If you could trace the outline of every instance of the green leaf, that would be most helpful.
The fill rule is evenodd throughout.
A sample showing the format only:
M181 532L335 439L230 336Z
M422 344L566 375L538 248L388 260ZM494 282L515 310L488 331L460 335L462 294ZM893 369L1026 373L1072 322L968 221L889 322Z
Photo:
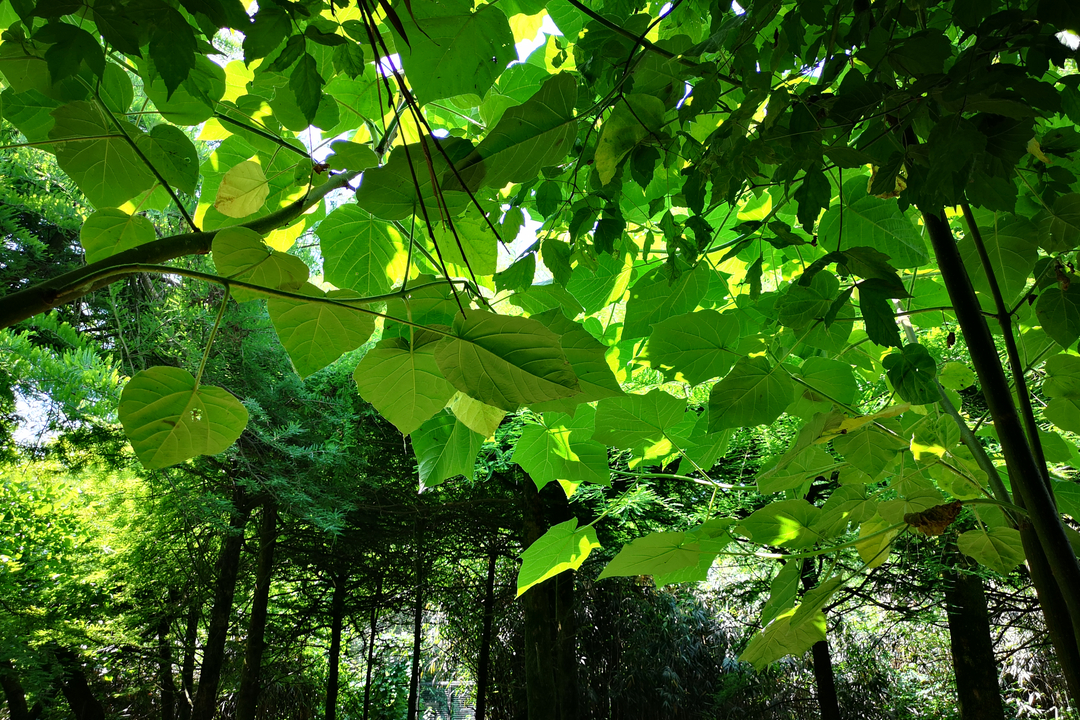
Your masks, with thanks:
M93 263L123 251L156 240L156 234L153 223L142 215L129 215L121 210L112 208L106 208L92 213L84 223L80 231L80 244L84 247L86 263Z
M330 147L333 153L326 161L330 168L334 170L346 170L354 172L359 172L378 165L378 157L372 149L365 143L355 142L344 140L339 140L331 143Z
M521 554L522 564L518 574L517 593L519 597L531 587L567 570L577 570L593 550L601 546L596 537L595 529L590 525L578 530L578 520L574 518L552 527Z
M397 2L395 7L406 37L394 31L395 42L402 64L418 100L423 103L470 93L483 97L508 64L516 58L513 35L505 14L496 5L484 5L476 12L471 11L472 3L467 0L442 0L438 2L407 3Z
M758 671L787 655L801 655L811 648L814 644L826 638L826 623L823 613L818 612L797 625L793 624L793 618L797 610L793 608L777 616L763 631L754 635L739 659L752 664Z
M1058 427L1069 432L1080 433L1080 358L1072 355L1057 355L1048 359L1043 368L1046 375L1042 388L1044 395L1050 399L1043 411L1044 417Z
M957 539L957 546L962 553L971 557L981 564L1003 574L1007 574L1026 559L1019 531L1010 527L1000 526L986 529L970 530L960 534Z
M470 272L478 276L494 275L497 265L498 245L496 237L486 220L470 213L453 221L453 232L444 224L440 224L435 230L435 238L444 262L448 264L452 275L470 277Z
M303 114L308 123L313 123L319 107L324 80L318 71L315 58L310 54L305 52L290 75L289 86L295 97L297 106Z
M770 591L768 600L762 609L761 624L766 625L787 609L792 609L795 604L802 573L803 559L787 560L770 583Z
M483 185L499 189L512 182L522 182L535 178L542 167L555 164L567 154L576 136L576 118L574 110L577 97L577 82L572 74L560 73L547 80L537 93L523 104L508 109L497 124L480 143L473 154L464 160L461 175L467 187L474 188ZM448 177L445 185L450 189L457 189Z
M853 201L847 202L842 209L838 206L831 207L821 219L818 232L821 247L830 252L849 247L860 246L872 247L888 255L893 266L897 268L919 267L929 261L924 242L919 232L900 211L895 200L887 200L864 194ZM865 185L863 179L855 182ZM844 193L848 196L848 185Z
M149 54L165 85L167 97L171 97L175 91L189 76L197 61L198 44L193 30L180 12L167 6L161 6L155 18L155 26L150 34Z
M1039 245L1049 253L1054 254L1070 250L1080 245L1080 193L1070 193L1061 196L1056 199L1051 210L1043 219L1039 227Z
M404 277L408 253L405 239L391 224L377 219L354 204L345 204L334 209L316 228L323 259L323 264L326 280L338 287L352 289L366 297L389 293L397 281Z
M772 366L764 356L740 358L725 378L712 387L709 398L710 432L715 432L726 428L752 426L770 423L777 419L791 402L794 394L794 386L787 371L781 366Z
M1045 332L1060 345L1067 348L1076 342L1080 335L1080 286L1070 284L1065 290L1060 287L1052 287L1043 291L1036 304L1036 314Z
M1074 520L1080 517L1080 484L1070 481L1056 481L1052 483L1054 496L1060 510L1066 514L1072 516Z
M722 314L712 310L703 310L669 318L654 324L646 346L640 357L648 362L651 367L663 371L665 376L696 385L727 373L739 355L738 349L745 331L739 314L732 312Z
M877 510L877 503L866 496L866 486L858 483L844 485L833 491L822 508L822 513L813 528L824 538L831 538L845 533L852 524L861 524L874 516Z
M592 439L613 447L633 450L649 457L664 457L676 449L672 443L671 431L684 420L686 401L673 397L657 388L644 395L628 395L621 397L604 399L597 405L596 418L596 428Z
M1007 304L1012 306L1024 291L1038 255L1038 229L1030 220L1002 213L993 213L986 216L988 224L979 226L980 235L986 250L995 279ZM966 234L957 244L973 286L979 292L989 294L990 290L988 278L972 238Z
M560 338L537 321L529 318L504 316L480 310L470 310L465 318L458 316L454 324L454 337L444 338L436 348L436 359L441 372L455 387L476 399L507 411L515 410L522 405L568 397L580 392L580 385L561 347Z
M457 419L485 439L492 439L496 431L507 413L502 410L478 401L457 390L445 406L457 417Z
M473 152L472 143L467 140L451 137L434 141L425 135L422 142L395 147L385 165L365 171L356 195L358 205L375 216L388 220L407 220L415 213L421 214L421 201L431 218L441 218L443 203L452 217L458 215L469 206L469 197L464 191L442 190L438 198L433 190L432 178L444 178L450 167L443 153L455 164ZM427 163L427 157L431 158L431 167Z
M903 440L890 435L871 424L837 437L832 440L833 447L847 462L868 476L872 480L877 479L902 448L907 447L907 443Z
M698 565L701 555L701 547L693 536L683 532L654 532L624 545L620 551L605 567L597 579L643 575L662 575Z
M171 93L167 87L164 79L152 62L139 65L144 79L144 91L165 119L178 125L197 125L211 118L214 112L214 104L222 98L226 89L224 69L203 55L198 55L184 82ZM152 78L152 82L146 83L145 78Z
M769 494L797 488L805 482L818 476L827 475L840 464L818 445L811 445L781 464L776 465L758 474L755 479L761 494Z
M647 139L656 137L663 123L665 109L662 101L654 96L639 94L628 94L622 96L603 125L595 154L595 166L602 184L607 186L614 178L618 164L630 151Z
M423 423L420 428L411 434L411 443L418 462L419 478L422 487L434 487L449 479L459 476L474 480L476 457L483 443L484 438L470 429L447 409Z
M607 446L590 439L593 429L594 411L586 405L572 417L562 413L544 413L540 424L526 424L514 451L513 460L528 473L539 490L551 482L559 482L570 496L577 486L585 482L603 485L610 485L610 472Z
M165 124L154 125L148 134L138 136L137 145L154 167L170 185L190 195L194 196L199 178L199 165L198 154L194 145L185 133L178 128Z
M226 216L232 218L244 218L261 210L270 194L270 186L261 165L255 161L249 160L240 163L226 171L221 180L214 203L214 208Z
M435 346L442 336L429 331L416 331L410 344L407 338L391 338L383 340L365 354L353 373L361 397L372 405L403 434L408 435L415 431L427 420L440 411L455 394L456 390L439 372L435 359Z
M645 274L632 286L626 306L623 339L649 336L652 325L675 315L682 315L695 309L708 290L712 271L707 263L701 262L690 271L682 273L676 280L671 280L666 267L658 267Z
M869 520L861 523L859 533L859 541L856 546L860 556L870 569L880 566L888 559L892 541L902 529L902 525L891 527L895 524L884 520L880 515L876 515Z
M914 404L928 404L936 402L940 397L936 385L936 362L923 345L915 343L906 345L899 352L895 352L882 359L882 363L886 370L887 376L899 396L906 402Z
M298 374L305 378L330 364L344 353L355 349L366 343L374 330L374 316L344 306L272 297L267 306L271 321ZM358 297L353 291L338 290L325 293L314 285L306 284L297 291L310 297L344 300Z
M895 317L895 308L889 300L898 294L879 279L870 279L860 282L857 286L859 293L859 302L867 334L870 340L885 347L900 347L902 343Z
M261 237L254 231L241 227L232 227L217 231L212 244L213 259L218 273L225 277L277 290L294 291L303 286L308 277L308 267L300 258L284 253L276 252L264 244ZM253 300L260 296L258 292L234 286L232 293L238 302Z
M61 168L77 185L95 207L118 207L153 185L154 179L127 141L97 107L87 102L76 102L59 107L51 113L55 123L49 134L50 139L61 141L56 143L56 159ZM143 133L133 125L120 121L128 137L137 138ZM94 137L98 139L78 140L85 137Z
M622 390L605 358L607 348L602 345L579 324L569 319L558 309L554 308L531 317L560 337L560 345L574 373L578 379L581 392L572 396L533 404L532 409L539 412L556 411L572 414L579 405L622 395Z
M813 529L821 513L820 509L801 499L792 499L773 502L757 510L737 525L736 529L756 543L797 549L807 547L821 540L819 533Z
M160 469L200 455L216 455L223 452L237 440L247 424L248 411L235 397L221 388L197 386L194 377L184 369L172 367L153 367L136 373L121 392L119 418L136 454L146 469Z

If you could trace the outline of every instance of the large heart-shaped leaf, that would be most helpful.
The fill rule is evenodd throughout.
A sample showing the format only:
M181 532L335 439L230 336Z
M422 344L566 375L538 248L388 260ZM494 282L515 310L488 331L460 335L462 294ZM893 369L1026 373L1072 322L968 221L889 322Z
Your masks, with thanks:
M294 291L303 286L308 276L308 267L300 258L273 250L264 244L260 236L252 230L240 227L222 229L215 235L212 245L213 257L218 273L228 278L273 289ZM232 287L232 294L240 303L259 297L258 293L242 287Z
M435 357L442 374L457 388L476 399L507 411L512 411L523 405L571 396L580 392L580 384L561 347L559 336L549 330L541 323L532 319L499 315L485 311L470 310L465 318L458 316L455 321L453 337L444 338L436 348Z
M435 360L435 346L442 336L436 333L420 331L415 333L411 345L407 337L384 339L368 352L357 366L354 375L361 397L370 403L403 434L412 434L423 423L441 410L457 391L441 374Z
M184 369L172 367L153 367L136 374L123 389L119 409L119 418L137 456L147 469L161 469L202 454L215 455L227 449L240 435L247 424L248 411L234 396L221 388L196 385L195 378Z
M374 329L374 316L340 305L282 298L272 298L268 303L268 312L279 338L289 355L298 374L304 378L325 367L346 352L356 349L368 341ZM306 284L297 292L316 298L345 300L357 298L356 294L350 291L333 291L325 293L313 285Z

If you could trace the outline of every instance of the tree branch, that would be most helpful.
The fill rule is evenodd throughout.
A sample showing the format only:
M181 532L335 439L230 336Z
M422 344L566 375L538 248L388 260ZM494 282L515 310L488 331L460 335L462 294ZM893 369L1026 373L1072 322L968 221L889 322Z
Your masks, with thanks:
M123 274L112 274L102 278L102 273L126 265L158 264L181 257L208 253L218 230L187 233L161 238L69 272L31 287L0 298L0 329L9 327L33 316L74 301L90 292L116 281ZM259 233L264 234L291 223L333 191L346 186L359 173L346 173L331 177L327 182L309 191L306 195L284 208L242 225Z

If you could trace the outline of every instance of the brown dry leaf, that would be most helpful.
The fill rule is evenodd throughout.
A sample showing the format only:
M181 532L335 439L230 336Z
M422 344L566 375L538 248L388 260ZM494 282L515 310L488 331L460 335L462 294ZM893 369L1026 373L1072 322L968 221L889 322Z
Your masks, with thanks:
M942 535L950 524L956 519L962 508L962 502L958 500L951 503L943 504L932 507L920 512L904 514L903 520L927 536L937 536Z

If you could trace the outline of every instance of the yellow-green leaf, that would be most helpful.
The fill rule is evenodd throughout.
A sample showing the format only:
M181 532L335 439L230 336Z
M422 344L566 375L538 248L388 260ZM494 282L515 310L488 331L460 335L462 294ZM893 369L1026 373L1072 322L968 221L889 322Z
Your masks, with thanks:
M270 194L269 184L260 164L251 160L240 163L226 172L220 183L214 204L215 208L224 215L234 218L244 218L260 210Z

